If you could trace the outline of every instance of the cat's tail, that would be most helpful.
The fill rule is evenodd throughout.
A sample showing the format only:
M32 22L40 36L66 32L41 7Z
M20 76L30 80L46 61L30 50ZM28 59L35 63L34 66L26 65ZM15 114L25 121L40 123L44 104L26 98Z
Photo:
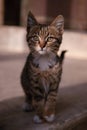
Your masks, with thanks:
M60 55L60 64L62 64L64 60L65 54L67 51L68 50L63 50Z

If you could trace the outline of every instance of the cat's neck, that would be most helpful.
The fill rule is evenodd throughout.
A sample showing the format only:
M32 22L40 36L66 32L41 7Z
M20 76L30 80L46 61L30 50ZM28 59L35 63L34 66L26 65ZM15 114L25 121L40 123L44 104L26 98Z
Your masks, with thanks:
M56 57L57 59L57 55L53 53L49 53L51 54L37 55L35 56L33 60L33 62L35 65L36 66L42 71L44 71L52 67L56 64L57 60Z

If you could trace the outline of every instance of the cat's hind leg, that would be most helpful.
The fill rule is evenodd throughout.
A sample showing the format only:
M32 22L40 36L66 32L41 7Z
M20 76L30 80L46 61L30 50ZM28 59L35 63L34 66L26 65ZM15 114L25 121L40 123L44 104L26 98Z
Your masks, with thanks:
M26 102L24 102L24 104L22 106L23 111L28 112L32 111L33 110L33 106L30 104Z
M22 106L23 111L28 112L35 110L34 109L32 105L32 101L31 97L26 97L25 101Z

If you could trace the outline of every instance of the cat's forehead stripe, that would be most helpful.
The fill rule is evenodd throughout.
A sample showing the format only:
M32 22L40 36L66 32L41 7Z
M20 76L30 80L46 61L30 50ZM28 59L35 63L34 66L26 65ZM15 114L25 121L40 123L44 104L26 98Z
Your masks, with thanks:
M53 35L58 36L58 32L55 30L55 28L48 26L36 26L32 28L30 34L28 35L36 35L46 37L50 35Z
M48 27L41 27L39 33L39 35L47 35L48 33Z

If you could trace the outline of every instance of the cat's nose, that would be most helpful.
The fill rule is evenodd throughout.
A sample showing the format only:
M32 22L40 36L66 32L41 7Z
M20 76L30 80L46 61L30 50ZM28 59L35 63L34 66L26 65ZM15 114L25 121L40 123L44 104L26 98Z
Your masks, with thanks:
M44 43L40 43L41 50L43 50L43 48L47 45Z

